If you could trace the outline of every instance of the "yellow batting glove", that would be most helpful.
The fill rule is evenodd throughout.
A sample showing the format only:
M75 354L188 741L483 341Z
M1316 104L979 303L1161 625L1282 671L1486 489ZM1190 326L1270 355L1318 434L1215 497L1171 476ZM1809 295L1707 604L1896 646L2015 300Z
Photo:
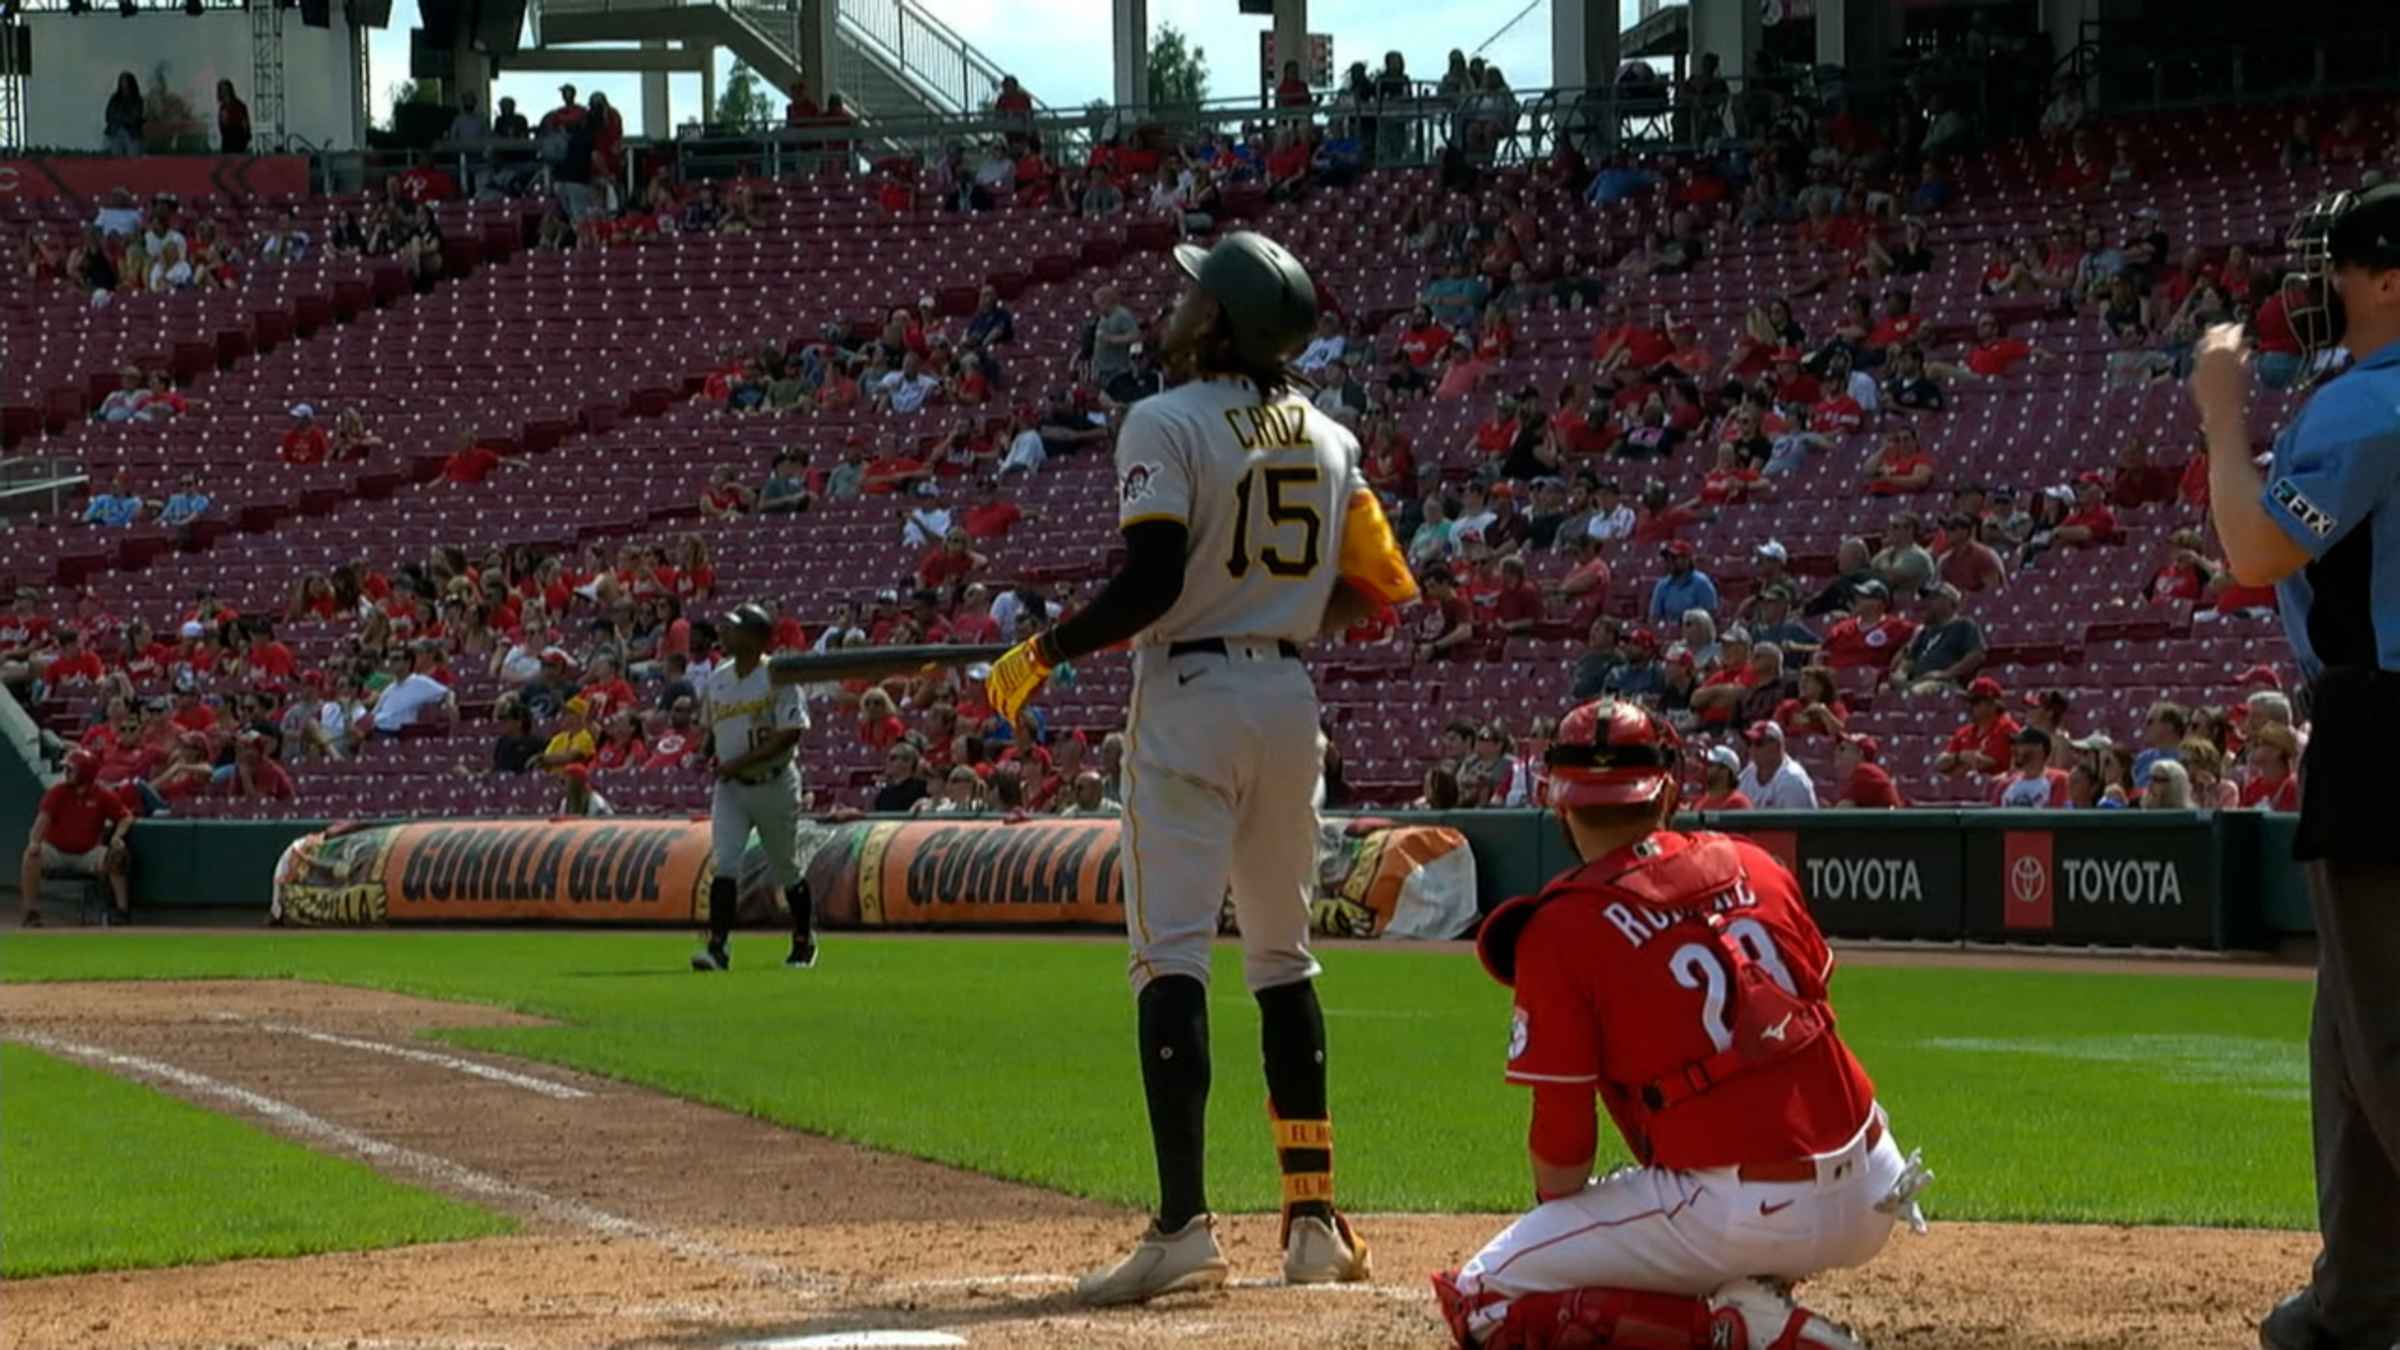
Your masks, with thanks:
M1020 725L1021 714L1052 673L1054 666L1041 655L1038 635L1019 642L994 663L986 680L986 696L991 708L1014 727Z

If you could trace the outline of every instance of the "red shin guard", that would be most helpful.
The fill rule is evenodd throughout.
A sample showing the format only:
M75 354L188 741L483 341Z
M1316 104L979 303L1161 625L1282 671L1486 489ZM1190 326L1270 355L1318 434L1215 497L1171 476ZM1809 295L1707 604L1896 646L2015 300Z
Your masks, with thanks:
M1478 1341L1471 1337L1470 1320L1478 1310L1503 1302L1505 1296L1486 1291L1472 1296L1461 1291L1450 1274L1432 1277L1441 1311L1460 1346L1491 1350L1690 1350L1709 1345L1712 1317L1704 1299L1644 1291L1594 1287L1559 1292L1524 1294L1509 1300L1505 1318Z

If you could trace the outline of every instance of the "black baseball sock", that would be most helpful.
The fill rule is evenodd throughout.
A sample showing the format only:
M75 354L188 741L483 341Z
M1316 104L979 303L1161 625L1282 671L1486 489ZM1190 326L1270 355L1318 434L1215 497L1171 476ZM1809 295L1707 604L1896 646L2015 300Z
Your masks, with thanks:
M1273 1113L1278 1122L1326 1122L1328 1113L1325 1023L1312 979L1257 991L1255 997L1260 1009L1262 1054ZM1278 1164L1285 1177L1324 1177L1329 1192L1333 1152L1328 1148L1278 1147ZM1330 1198L1292 1199L1285 1207L1287 1216L1331 1217L1333 1207Z
M735 879L719 875L711 881L708 904L711 946L721 946L728 942L735 920L737 905L737 884Z
M786 901L791 915L793 936L796 942L813 939L813 898L807 881L803 879L786 889Z
M1159 1225L1172 1233L1206 1210L1204 1157L1206 1108L1211 1076L1206 986L1191 976L1171 975L1153 979L1140 993L1137 1004L1142 1069L1160 1188Z

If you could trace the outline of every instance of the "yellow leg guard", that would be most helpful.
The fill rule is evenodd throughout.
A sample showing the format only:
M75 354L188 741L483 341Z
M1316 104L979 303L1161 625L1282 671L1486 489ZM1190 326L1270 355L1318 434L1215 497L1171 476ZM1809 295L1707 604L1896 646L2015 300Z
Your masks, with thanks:
M1294 1206L1320 1202L1331 1208L1335 1195L1332 1165L1333 1132L1330 1120L1287 1120L1273 1117L1270 1104L1272 1134L1280 1165L1284 1151L1318 1151L1325 1155L1325 1167L1322 1171L1286 1172L1282 1175L1282 1220L1279 1240L1287 1241Z

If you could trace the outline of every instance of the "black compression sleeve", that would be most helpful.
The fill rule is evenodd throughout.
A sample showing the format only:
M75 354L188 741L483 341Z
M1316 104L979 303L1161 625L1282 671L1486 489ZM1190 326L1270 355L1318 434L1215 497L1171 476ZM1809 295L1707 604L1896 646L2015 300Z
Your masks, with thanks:
M1129 639L1166 615L1180 597L1184 579L1188 531L1182 522L1152 519L1133 524L1124 531L1128 554L1124 567L1085 608L1061 621L1041 638L1043 656L1054 664L1071 661Z

